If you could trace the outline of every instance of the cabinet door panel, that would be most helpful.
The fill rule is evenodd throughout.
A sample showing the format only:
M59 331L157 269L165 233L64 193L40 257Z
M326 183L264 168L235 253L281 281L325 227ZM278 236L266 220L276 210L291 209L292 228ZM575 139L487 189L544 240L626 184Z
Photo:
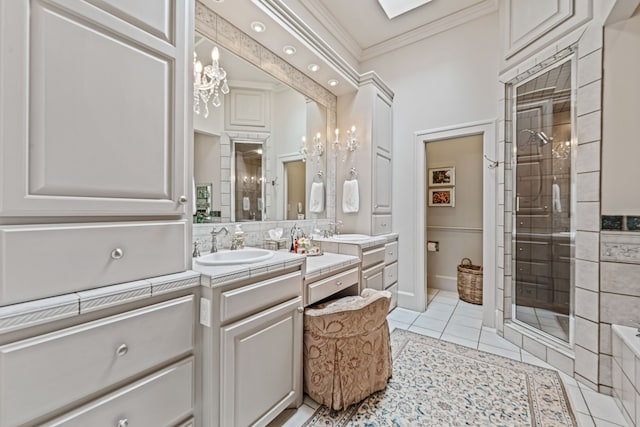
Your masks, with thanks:
M9 216L179 214L185 212L184 201L180 201L185 194L184 165L186 142L186 109L188 57L187 52L188 2L180 2L170 7L166 1L145 11L144 1L125 2L95 2L99 7L87 3L58 0L54 2L6 2L3 7L6 19L13 24L0 27L0 37L4 42L0 50L0 61L5 65L0 80L3 95L0 106L4 146L3 163L0 167L0 215Z
M392 147L392 140L393 136L392 131L392 109L390 104L388 103L378 95L375 100L373 122L374 130L373 134L375 150L383 151L387 156L391 157Z
M302 306L301 296L225 327L221 331L221 344L220 425L229 426L244 426L256 423L265 424L298 398L302 390L301 364L302 354L302 315L297 309Z
M374 157L373 192L373 196L372 200L373 204L372 211L375 214L391 213L391 206L392 164L391 158L381 152L376 152Z

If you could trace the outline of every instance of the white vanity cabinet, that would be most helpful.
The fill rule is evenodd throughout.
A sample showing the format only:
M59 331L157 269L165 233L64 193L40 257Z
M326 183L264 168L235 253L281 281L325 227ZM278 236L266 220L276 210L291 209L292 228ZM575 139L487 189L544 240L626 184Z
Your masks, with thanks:
M393 94L376 76L368 75L365 81L354 95L354 99L344 103L351 109L342 113L338 120L346 126L355 125L357 138L361 141L360 147L352 153L348 153L344 162L338 162L337 167L338 184L337 189L337 219L342 221L344 225L343 229L351 232L372 235L389 234L392 230L392 183L393 161L393 128L392 105ZM358 213L342 213L342 197L343 181L352 177L351 173L352 167L356 169L359 187L360 204Z
M216 269L202 269L203 277L202 296L204 304L212 308L207 312L201 312L203 355L203 425L207 427L266 425L287 407L299 407L302 402L302 343L303 311L302 295L303 260L299 256L294 264L284 267L284 261L269 274L267 266L256 267L251 275L248 270L230 275L228 280L214 276L206 276ZM237 279L244 274L245 278Z
M65 413L46 425L118 425L118 420L140 419L141 425L174 425L193 415L195 404L195 295L189 294L150 304L107 316L99 312L92 315L94 320L9 342L0 346L0 424L4 427L39 424L59 412ZM116 293L101 301L108 306L107 300L120 298ZM29 329L19 332L29 334Z
M385 245L384 272L384 278L383 282L385 291L386 290L392 293L392 298L390 306L390 310L394 309L397 305L398 283L398 239L395 237L390 239Z
M189 1L124 1L76 2L53 0L47 2L2 0L3 24L0 28L0 63L4 64L0 78L0 134L2 142L0 174L0 216L33 216L178 215L183 213L190 196L186 191L185 158L191 92L188 88L192 51L193 3Z

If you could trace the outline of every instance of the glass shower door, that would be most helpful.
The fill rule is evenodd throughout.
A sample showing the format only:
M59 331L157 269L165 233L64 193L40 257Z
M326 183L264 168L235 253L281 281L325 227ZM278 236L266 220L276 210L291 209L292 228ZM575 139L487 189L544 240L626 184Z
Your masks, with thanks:
M573 232L572 225L572 121L573 113L572 90L572 60L569 59L524 81L515 87L514 102L513 164L514 174L513 279L514 284L512 317L517 321L569 344L572 309Z

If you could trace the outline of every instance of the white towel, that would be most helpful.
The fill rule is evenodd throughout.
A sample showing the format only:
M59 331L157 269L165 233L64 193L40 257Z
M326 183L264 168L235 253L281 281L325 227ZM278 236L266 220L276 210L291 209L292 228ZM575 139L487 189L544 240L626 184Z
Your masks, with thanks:
M243 197L243 210L245 211L249 211L250 209L250 201L249 197L245 197L247 196Z
M558 184L557 183L553 183L552 188L552 206L553 212L557 213L561 213L562 211L560 197L560 188Z
M258 198L257 201L257 207L259 211L263 211L264 207L263 200L262 198Z
M324 186L322 182L312 182L310 193L309 208L310 212L315 213L320 213L324 211Z
M345 180L343 187L343 204L342 208L344 213L357 213L359 210L359 190L357 178L352 180Z

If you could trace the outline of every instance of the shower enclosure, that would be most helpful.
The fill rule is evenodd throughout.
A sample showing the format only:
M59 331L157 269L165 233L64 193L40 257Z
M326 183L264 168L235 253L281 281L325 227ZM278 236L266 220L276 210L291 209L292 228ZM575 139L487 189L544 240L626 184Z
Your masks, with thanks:
M553 339L572 345L573 313L574 206L573 183L575 142L573 79L575 75L573 55L514 85L512 95L513 116L512 139L513 143L512 160L513 183L512 284L512 318L515 322Z

